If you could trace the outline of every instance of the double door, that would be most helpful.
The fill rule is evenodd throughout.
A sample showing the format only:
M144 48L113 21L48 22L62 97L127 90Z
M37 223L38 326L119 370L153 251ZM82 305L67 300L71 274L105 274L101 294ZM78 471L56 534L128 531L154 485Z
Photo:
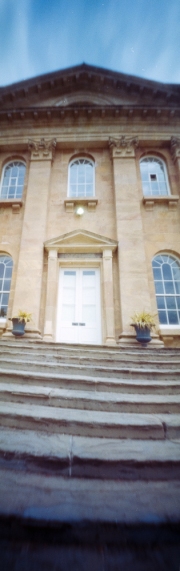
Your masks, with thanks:
M86 344L101 344L101 329L100 306L100 277L99 268L60 268L59 290L58 303L57 328L57 342Z

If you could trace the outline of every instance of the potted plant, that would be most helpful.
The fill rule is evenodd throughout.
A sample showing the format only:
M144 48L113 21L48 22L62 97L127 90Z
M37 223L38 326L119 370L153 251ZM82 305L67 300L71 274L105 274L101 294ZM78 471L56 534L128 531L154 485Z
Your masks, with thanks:
M10 318L12 322L13 326L12 330L12 334L16 336L23 336L25 332L25 326L27 322L31 321L31 313L28 313L21 310L19 310L18 314L16 317Z
M153 315L147 312L143 311L139 313L137 312L136 311L132 317L132 321L131 326L135 328L137 341L143 345L144 346L151 341L151 331L153 327L155 327L154 319L155 315Z

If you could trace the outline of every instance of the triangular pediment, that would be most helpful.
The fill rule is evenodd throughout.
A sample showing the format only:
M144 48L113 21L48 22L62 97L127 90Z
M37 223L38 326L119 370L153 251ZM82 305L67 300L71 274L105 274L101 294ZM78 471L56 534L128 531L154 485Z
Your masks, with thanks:
M111 239L101 235L83 230L76 230L71 232L64 234L52 239L45 242L44 246L47 251L54 250L61 253L84 253L88 252L97 253L103 252L104 250L108 249L112 251L116 250L117 246L117 242Z
M26 80L6 87L0 88L1 105L1 109L58 108L97 106L128 105L134 106L143 105L166 105L172 103L179 102L180 96L180 85L170 85L144 79L85 64Z

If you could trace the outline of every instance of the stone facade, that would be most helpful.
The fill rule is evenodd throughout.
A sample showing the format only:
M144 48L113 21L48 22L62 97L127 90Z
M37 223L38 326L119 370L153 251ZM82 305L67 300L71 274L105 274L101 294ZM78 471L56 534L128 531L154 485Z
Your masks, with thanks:
M113 345L120 343L136 343L130 323L133 311L157 312L155 289L152 268L152 259L159 254L168 254L180 263L180 148L179 111L180 87L175 85L166 85L84 65L22 82L0 90L1 104L1 127L0 160L1 180L5 165L12 162L23 161L26 165L26 174L22 198L0 198L0 255L13 257L13 270L8 309L8 317L15 315L21 309L32 313L33 320L27 326L27 336L56 342L59 268L100 268L100 312L101 344ZM169 193L160 195L144 195L139 165L142 157L156 157L166 165ZM94 164L95 178L95 192L90 196L68 196L68 174L71 161L79 158L89 160ZM180 346L180 324L160 324L157 317L157 329L152 341L153 345L176 347ZM11 335L11 329L6 318L0 317L1 335ZM83 206L83 216L77 216L77 206Z

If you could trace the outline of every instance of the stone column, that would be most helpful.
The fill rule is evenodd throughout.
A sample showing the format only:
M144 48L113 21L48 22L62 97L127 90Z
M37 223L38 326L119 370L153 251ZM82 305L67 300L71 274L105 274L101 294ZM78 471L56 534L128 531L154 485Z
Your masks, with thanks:
M46 301L45 314L45 318L44 337L44 341L52 341L53 337L54 329L54 312L56 307L57 287L57 254L58 254L56 250L50 250L48 253L48 262L47 285Z
M113 166L114 183L116 218L117 237L119 248L119 275L120 297L122 332L119 339L121 343L133 342L134 338L133 330L130 325L131 321L131 317L135 311L139 312L144 311L151 312L151 304L145 251L140 198L138 190L138 183L135 156L135 152L138 142L137 138L132 138L123 136L119 139L110 139L110 146L112 154Z
M106 338L105 343L108 345L112 345L116 344L115 336L114 315L114 311L113 288L113 284L112 261L112 253L111 249L107 249L103 251L103 271L104 305L105 314L106 332Z
M16 315L19 309L32 313L32 320L27 328L34 336L39 335L39 321L42 283L43 261L43 244L46 238L46 228L48 201L50 179L52 159L56 144L55 140L40 139L39 141L29 141L29 149L31 152L31 158L28 182L27 196L25 206L23 226L21 239L14 299L13 310L13 315Z

